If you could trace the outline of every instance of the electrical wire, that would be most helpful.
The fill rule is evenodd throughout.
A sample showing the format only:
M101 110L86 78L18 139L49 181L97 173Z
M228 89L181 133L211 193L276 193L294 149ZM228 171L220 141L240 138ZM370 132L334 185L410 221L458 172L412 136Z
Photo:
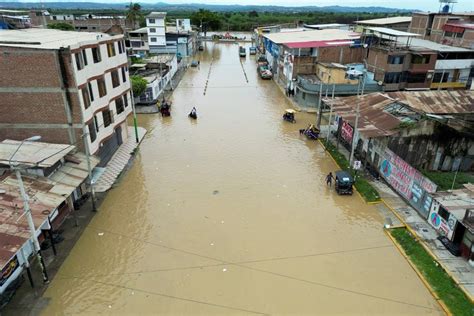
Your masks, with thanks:
M89 225L87 228L91 228L97 230L119 236L151 245L187 254L219 262L221 262L215 266L226 265L231 265L250 270L292 280L327 288L356 295L368 297L376 299L390 302L424 309L435 310L434 308L417 304L376 295L353 290L335 286L323 283L299 278L279 273L252 267L236 262L232 262L193 252L157 243L126 235L101 228L92 226ZM386 246L377 246L377 248L390 247L385 245ZM258 262L260 260L255 260L247 263ZM287 258L282 258L279 260L283 260ZM274 260L278 260L278 258L274 258ZM300 257L306 257L304 255Z

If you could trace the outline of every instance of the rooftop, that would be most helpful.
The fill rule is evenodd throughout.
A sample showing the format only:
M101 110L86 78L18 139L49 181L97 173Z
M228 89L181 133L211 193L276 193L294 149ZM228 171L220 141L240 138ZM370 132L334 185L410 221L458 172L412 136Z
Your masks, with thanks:
M425 48L432 50L434 50L440 52L474 52L474 50L472 50L465 48L450 46L423 39L413 38L410 43L410 48L414 47L413 46ZM405 41L403 41L402 44L405 44Z
M284 44L290 48L307 47L315 47L335 45L348 45L355 40L360 38L360 34L351 31L336 29L325 29L321 30L314 30L290 32L285 32L265 34L264 36L276 44Z
M57 163L61 159L73 150L75 149L75 145L55 144L40 142L23 142L12 140L5 140L0 143L0 165L16 165L18 164L45 168L50 167ZM9 161L14 153L14 156L11 163ZM14 152L18 149L18 152Z
M399 16L397 17L393 17L374 19L356 21L355 24L375 25L385 25L403 23L410 23L412 19L412 17Z
M335 28L341 28L350 26L347 24L331 23L329 24L304 24L305 29L306 28L313 29L318 29Z
M71 161L62 167L50 178L26 175L22 176L26 192L28 193L30 207L35 227L39 230L41 226L46 223L49 215L54 220L54 210L86 179L88 174L87 169L86 156L80 152L70 156ZM23 214L23 201L18 186L18 180L14 174L8 172L0 176L0 267L3 267L14 255L29 238L30 234L26 217ZM92 166L96 166L99 160L97 158L91 157Z
M163 63L165 64L171 61L175 58L176 55L174 54L160 54L158 55L149 57L149 58L144 59L145 62L150 63Z
M373 32L394 37L417 37L421 36L420 34L407 32L395 30L393 29L382 27L369 27L365 29Z
M452 214L455 216L458 221L463 223L472 231L474 231L474 226L464 219L467 209L474 210L474 193L470 187L472 187L472 184L466 184L464 189L460 189L449 191L437 192L433 193L433 197L445 208Z
M20 47L42 49L55 49L71 47L76 48L82 46L82 45L121 37L121 35L111 36L107 34L101 33L66 31L52 29L30 28L31 29L13 30L5 30L0 32L0 46Z
M373 93L364 95L359 98L357 96L345 97L339 97L332 100L325 100L325 102L332 104L334 112L339 114L346 120L353 124L355 123L356 111L356 105L360 104L359 132L367 137L373 137L388 136L397 133L396 129L400 123L408 118L407 113L415 116L421 114L436 114L440 115L474 113L474 91L459 90L457 91L423 91L411 92L405 91L382 93Z
M167 12L152 12L145 17L149 18L162 18L166 17Z
M147 27L142 27L144 28L140 28L132 31L129 31L129 33L138 34L146 34L147 32Z

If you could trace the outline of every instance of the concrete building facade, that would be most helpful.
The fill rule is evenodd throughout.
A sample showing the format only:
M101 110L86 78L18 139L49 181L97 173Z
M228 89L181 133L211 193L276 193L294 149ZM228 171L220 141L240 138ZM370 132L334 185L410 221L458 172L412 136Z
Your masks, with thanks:
M101 166L106 163L124 139L128 138L127 118L131 113L131 97L128 64L122 35L110 36L98 33L82 33L43 29L28 29L20 31L13 30L0 33L0 52L4 62L0 63L0 73L9 75L0 77L0 139L14 139L19 140L35 135L41 135L45 142L73 144L84 152L86 144L91 153L101 157Z
M442 12L436 13L419 12L413 13L413 17L409 28L409 32L420 34L423 39L430 40L438 43L467 48L474 49L474 12L458 13Z

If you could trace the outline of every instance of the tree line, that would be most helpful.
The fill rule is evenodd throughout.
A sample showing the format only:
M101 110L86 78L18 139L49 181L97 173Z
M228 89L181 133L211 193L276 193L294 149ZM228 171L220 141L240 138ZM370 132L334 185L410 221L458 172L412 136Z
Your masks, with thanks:
M410 13L356 13L322 12L318 11L310 12L259 12L255 11L241 12L217 12L202 9L193 12L189 11L167 11L167 23L182 18L190 18L192 24L205 31L252 31L255 27L260 26L276 24L291 24L300 25L304 23L309 24L320 24L333 23L350 24L358 20L372 19L404 15L409 17ZM140 5L136 3L131 3L125 11L117 10L50 10L54 14L64 13L73 14L120 15L121 15L138 22L142 28L146 25L145 16L151 12L142 9Z

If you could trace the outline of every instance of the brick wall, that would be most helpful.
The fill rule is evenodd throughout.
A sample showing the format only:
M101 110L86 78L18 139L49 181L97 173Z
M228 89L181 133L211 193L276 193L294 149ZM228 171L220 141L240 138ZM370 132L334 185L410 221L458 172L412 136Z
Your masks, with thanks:
M339 47L325 47L319 48L318 53L318 62L333 62L345 64L350 63L362 63L367 53L367 49L361 48L353 48L346 46Z
M53 50L22 49L7 47L0 47L0 75L0 87L59 87L58 67L57 58Z
M82 117L78 92L75 86L71 56L68 51L64 51L61 55L63 62L59 62L57 51L25 48L0 47L0 101L0 140L9 138L20 140L33 135L41 135L44 141L64 143L71 143L68 134L68 122L65 105L66 98L70 104L70 110L73 119L73 123L80 124ZM61 75L61 68L66 75L65 81ZM53 125L62 123L63 127Z

